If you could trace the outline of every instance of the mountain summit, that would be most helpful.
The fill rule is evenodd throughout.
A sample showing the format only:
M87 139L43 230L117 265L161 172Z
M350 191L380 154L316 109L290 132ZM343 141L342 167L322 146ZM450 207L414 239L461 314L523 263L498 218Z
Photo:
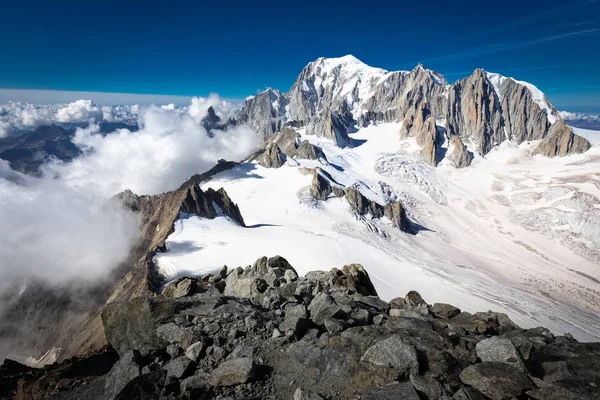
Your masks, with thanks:
M507 140L517 144L527 141L550 138L550 126L562 120L557 111L542 92L532 84L477 69L469 76L450 85L442 75L419 64L411 71L389 71L369 66L350 54L339 58L320 58L306 65L287 94L269 89L247 101L238 118L268 138L286 124L298 127L305 127L314 134L332 139L340 147L353 144L347 135L358 127L381 122L402 122L400 137L415 137L426 159L433 165L438 165L442 143L459 142L483 157L493 148ZM537 151L548 156L562 155L586 151L591 144L583 138L571 138L567 131L549 141L561 141L565 143L559 152L549 150L549 146L541 146Z

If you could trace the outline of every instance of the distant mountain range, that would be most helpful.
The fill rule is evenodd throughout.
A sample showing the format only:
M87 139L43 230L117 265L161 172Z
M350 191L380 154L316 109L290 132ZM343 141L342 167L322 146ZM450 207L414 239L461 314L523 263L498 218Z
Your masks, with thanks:
M285 126L304 127L313 134L331 139L341 146L353 146L348 133L372 123L403 121L399 134L401 138L414 137L423 150L423 154L430 164L437 165L446 154L459 161L457 166L462 167L469 165L473 153L484 156L493 148L506 140L519 144L527 141L543 139L536 151L547 156L557 156L587 151L591 143L572 132L556 109L542 92L532 84L477 69L468 77L451 84L438 72L430 70L419 64L411 71L388 71L366 65L351 55L338 58L320 58L305 67L287 93L272 88L246 99L245 104L236 116L222 122L213 109L201 123L207 130L224 129L231 125L246 124L268 140ZM0 139L0 158L10 161L14 169L34 174L41 164L51 156L66 161L79 154L79 150L69 142L77 124L64 124L60 126L43 126L19 136ZM597 121L570 113L561 113L573 120L574 126L593 128ZM108 133L120 128L137 129L132 123L101 122L101 132Z
M285 125L306 127L309 132L332 139L340 146L352 145L347 134L359 126L382 122L403 121L400 137L415 137L428 161L435 166L440 160L440 148L446 139L461 150L463 142L471 150L483 156L494 147L507 140L519 144L526 141L544 139L537 151L548 156L562 155L586 151L591 143L572 132L543 93L532 84L477 69L468 77L451 84L439 73L418 65L411 71L388 71L368 66L350 55L339 58L320 58L306 66L287 93L274 89L269 89L247 100L235 121L247 124L268 138L280 130Z

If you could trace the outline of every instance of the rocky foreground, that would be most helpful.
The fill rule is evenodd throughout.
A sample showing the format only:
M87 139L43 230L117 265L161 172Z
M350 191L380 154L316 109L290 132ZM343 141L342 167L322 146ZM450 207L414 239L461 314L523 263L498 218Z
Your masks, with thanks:
M520 329L506 315L489 311L471 314L447 304L428 305L416 291L386 303L379 298L365 270L359 265L349 265L326 272L312 272L301 278L283 257L260 258L251 267L228 270L225 266L219 273L198 278L183 278L166 286L160 295L107 304L102 313L104 329L110 346L96 353L33 370L8 359L0 368L0 398L33 399L306 399L445 399L468 400L491 399L600 399L600 343L579 343L569 336L556 336L544 328Z

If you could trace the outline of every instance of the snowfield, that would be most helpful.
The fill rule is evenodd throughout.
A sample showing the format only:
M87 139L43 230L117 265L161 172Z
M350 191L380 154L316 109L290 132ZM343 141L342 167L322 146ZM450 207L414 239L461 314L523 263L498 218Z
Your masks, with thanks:
M208 220L193 216L179 220L167 242L170 251L156 255L155 262L168 278L214 272L225 264L229 267L245 266L261 256L282 255L302 274L312 270L338 268L349 263L361 263L368 271L381 297L387 300L413 290L419 291L426 301L451 303L466 311L491 310L505 312L517 323L525 327L543 325L559 333L571 332L578 340L600 340L600 145L600 132L582 132L596 145L585 154L551 159L530 155L536 143L517 145L505 143L483 158L476 158L470 167L459 170L443 161L436 169L426 164L413 141L398 141L399 123L365 127L351 135L355 146L341 149L326 139L299 132L303 139L321 147L328 160L289 160L281 169L266 169L252 162L221 173L203 184L203 188L224 188L240 209L247 226L243 227L225 217ZM317 166L325 170L341 185L357 187L365 196L380 203L402 200L412 221L421 228L416 235L406 234L392 227L389 221L356 216L342 197L316 202L308 193L312 175L302 173L302 167L312 168Z

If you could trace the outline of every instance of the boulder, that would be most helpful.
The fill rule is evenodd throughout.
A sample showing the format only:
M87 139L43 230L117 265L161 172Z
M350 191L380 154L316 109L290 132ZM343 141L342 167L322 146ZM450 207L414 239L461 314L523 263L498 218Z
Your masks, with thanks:
M197 286L197 282L195 279L186 277L170 283L166 285L161 294L166 297L177 298L183 297L191 295L196 291Z
M311 302L308 308L312 322L323 327L326 319L331 318L340 318L344 317L344 313L339 305L337 305L332 297L324 293L318 293Z
M219 387L222 386L233 386L246 383L252 380L255 374L255 366L253 360L250 358L240 358L226 361L222 363L210 373L210 380L211 385Z
M157 400L161 398L161 393L166 377L166 373L163 369L146 374L141 375L131 380L118 394L115 398L115 400Z
M287 316L284 321L280 324L278 328L281 332L293 334L297 337L301 337L309 326L310 326L308 318L304 318L295 316Z
M477 356L484 362L503 362L518 368L524 369L525 367L520 355L518 351L510 339L506 337L493 337L482 340L477 343L476 348Z
M114 399L129 382L140 375L143 361L138 351L134 350L126 353L117 361L106 377L105 386L105 391L106 399Z
M501 362L484 362L478 364L472 365L464 369L460 374L460 378L463 383L473 387L486 396L493 400L506 400L520 396L527 391L535 388L535 386L525 372L508 364Z
M388 338L380 341L367 349L361 358L361 362L368 363L380 366L387 366L405 372L417 372L419 365L416 351L414 347L404 342L400 335L393 335Z
M195 367L194 362L187 357L183 356L171 360L164 368L167 372L167 377L173 377L179 379L185 378L190 375L193 371Z
M206 348L206 345L201 340L190 345L185 351L185 356L191 360L193 361L197 361L202 357L204 356Z

